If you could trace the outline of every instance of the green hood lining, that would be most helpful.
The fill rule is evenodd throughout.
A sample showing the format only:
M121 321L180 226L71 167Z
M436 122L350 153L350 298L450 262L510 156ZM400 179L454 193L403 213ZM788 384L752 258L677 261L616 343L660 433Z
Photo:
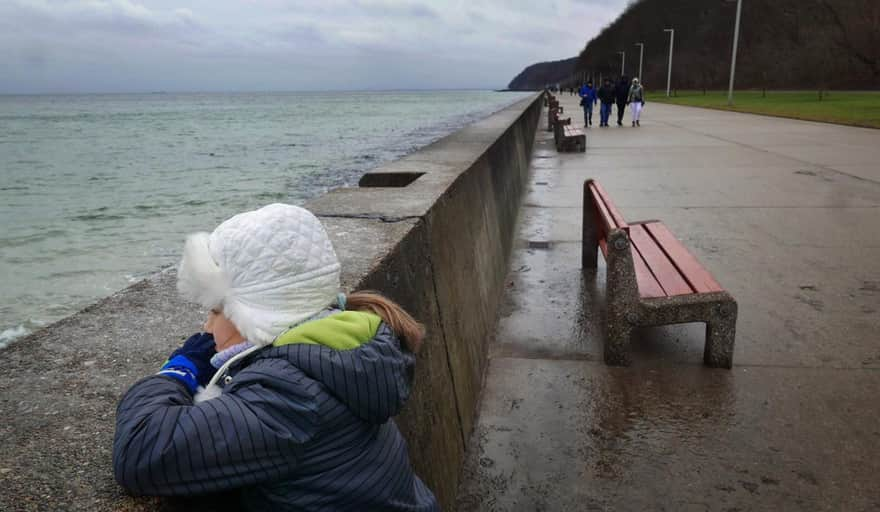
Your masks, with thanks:
M297 326L283 333L271 345L275 347L279 347L291 344L308 344L321 345L336 350L351 350L359 347L374 338L382 321L381 317L372 313L357 311L343 311L320 319L311 321Z

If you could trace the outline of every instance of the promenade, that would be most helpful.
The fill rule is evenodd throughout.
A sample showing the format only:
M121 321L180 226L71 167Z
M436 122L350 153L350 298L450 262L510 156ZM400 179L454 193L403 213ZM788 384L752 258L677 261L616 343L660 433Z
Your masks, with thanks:
M598 108L587 134L587 153L557 154L546 126L546 107L532 154L531 173L487 369L477 425L470 440L458 498L458 510L666 510L671 511L834 510L880 510L880 191L880 131L659 104L647 104L640 128L615 126L599 129ZM599 179L627 220L661 219L739 302L739 315L733 370L711 369L701 365L705 330L698 324L639 330L634 342L631 368L609 368L602 362L605 267L601 257L597 273L581 273L582 183L589 178ZM576 96L558 96L576 126L584 123Z

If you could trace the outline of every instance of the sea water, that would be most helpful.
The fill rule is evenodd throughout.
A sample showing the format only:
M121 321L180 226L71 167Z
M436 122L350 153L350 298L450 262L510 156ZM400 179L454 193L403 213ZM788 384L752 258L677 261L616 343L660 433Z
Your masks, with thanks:
M187 233L209 230L233 214L277 201L299 204L334 187L353 185L366 170L397 158L525 97L521 94L480 91L156 94L0 96L0 341L0 349L14 339L75 311L177 261Z

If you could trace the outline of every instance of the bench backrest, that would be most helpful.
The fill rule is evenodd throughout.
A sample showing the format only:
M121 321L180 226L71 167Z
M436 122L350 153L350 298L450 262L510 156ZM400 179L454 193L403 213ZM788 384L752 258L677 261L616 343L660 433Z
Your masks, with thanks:
M554 140L558 148L558 146L560 141L563 136L563 128L566 126L571 124L571 118L563 118L559 116L559 112L558 111L554 114L552 124L552 128L554 132Z
M585 194L590 194L594 208L593 214L596 220L596 224L599 228L599 244L604 255L607 256L607 247L605 241L609 232L615 229L621 229L629 233L629 226L602 186L594 180L590 179L585 182Z

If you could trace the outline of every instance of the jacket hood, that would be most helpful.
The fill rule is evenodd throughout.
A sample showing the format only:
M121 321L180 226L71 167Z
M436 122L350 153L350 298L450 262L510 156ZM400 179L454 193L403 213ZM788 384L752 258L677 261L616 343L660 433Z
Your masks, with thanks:
M396 334L377 316L366 312L334 310L329 316L302 324L279 336L272 346L258 352L254 359L273 358L284 358L311 378L322 383L328 391L360 418L374 424L384 423L399 412L408 398L414 372L415 358L413 354L402 348Z

